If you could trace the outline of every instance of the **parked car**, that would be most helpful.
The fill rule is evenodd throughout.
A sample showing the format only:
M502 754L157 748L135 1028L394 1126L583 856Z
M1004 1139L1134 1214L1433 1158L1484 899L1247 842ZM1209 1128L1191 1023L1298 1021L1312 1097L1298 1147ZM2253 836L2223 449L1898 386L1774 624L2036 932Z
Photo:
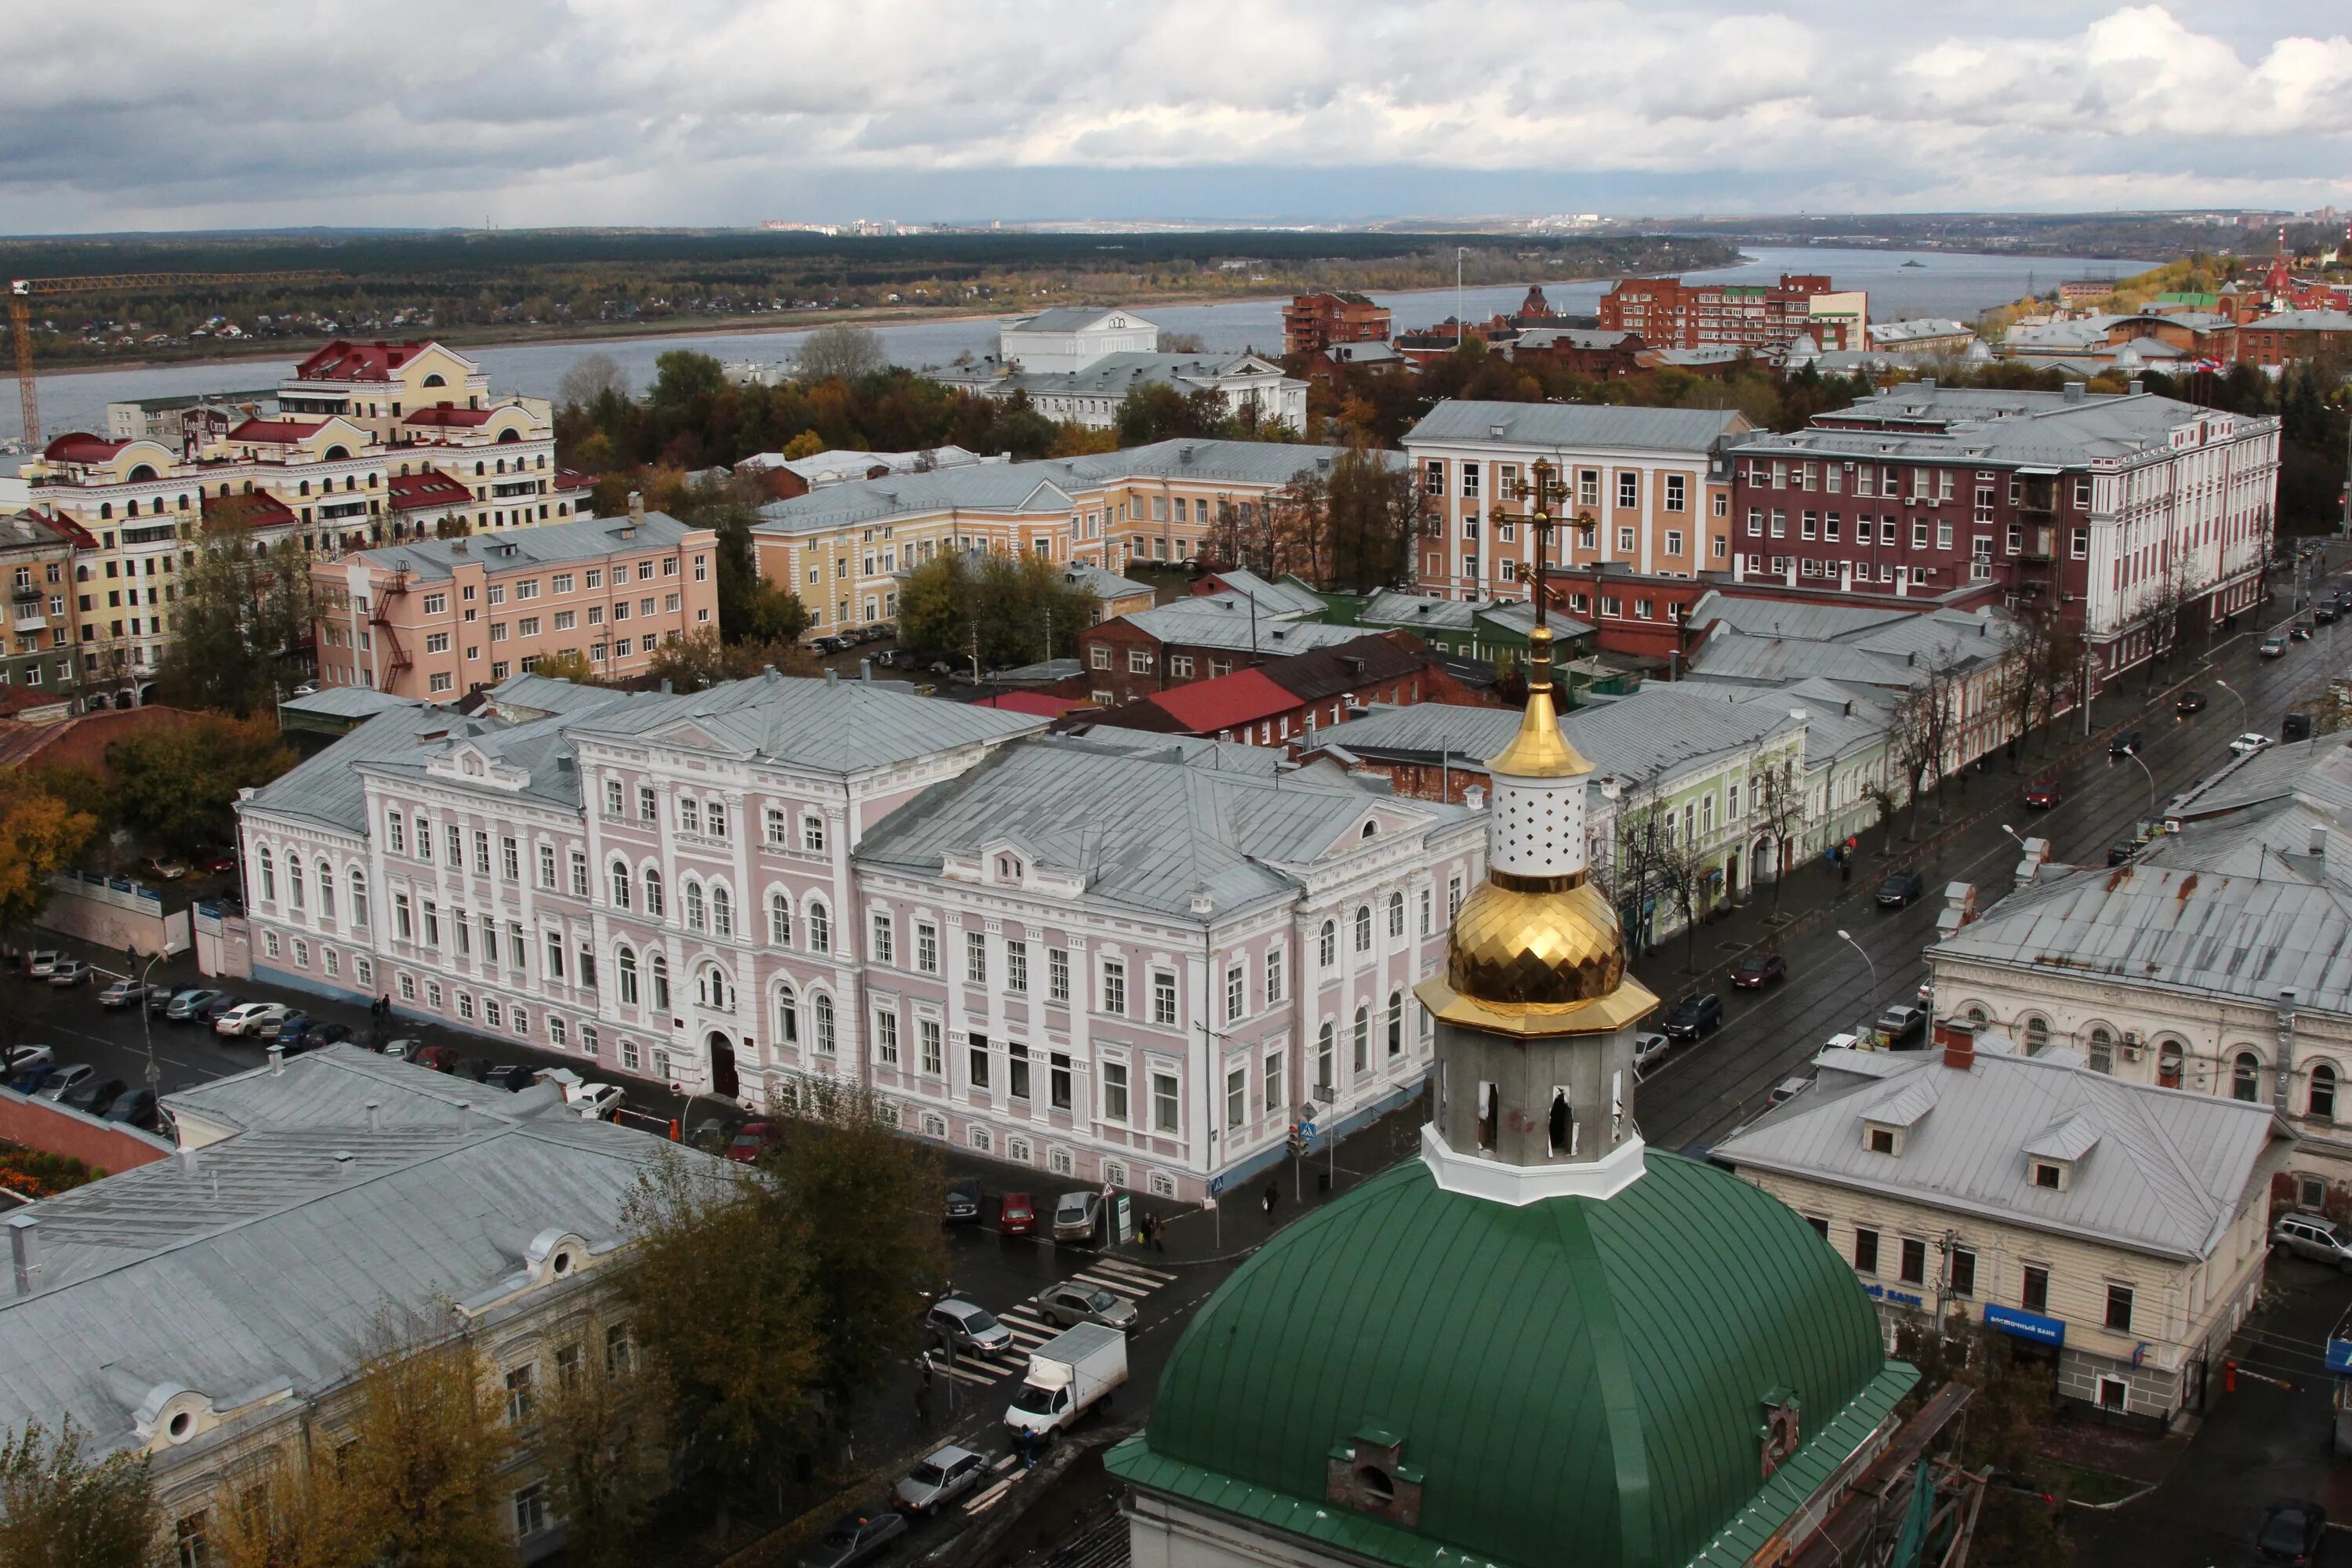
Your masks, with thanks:
M92 1076L58 1096L58 1103L93 1117L102 1118L129 1086L121 1079L100 1079Z
M1062 1328L1082 1322L1092 1322L1120 1331L1129 1330L1138 1316L1137 1305L1102 1288L1076 1279L1056 1283L1040 1291L1036 1298L1039 1312L1050 1322Z
M219 991L207 988L194 988L177 993L167 1005L164 1015L169 1021L188 1022L201 1019L211 1004L224 994Z
M2311 639L2314 628L2308 621L2299 621L2289 628L2289 638L2294 641L2307 641Z
M2136 841L2120 841L2109 847L2106 856L2106 865L2111 868L2127 864L2134 857L2140 847Z
M926 1318L926 1326L935 1333L945 1335L951 1348L968 1348L982 1353L1009 1349L1013 1344L1012 1331L984 1309L959 1298L949 1297L933 1305Z
M1009 1236L1029 1236L1034 1234L1036 1226L1036 1213L1030 1194L1024 1193L1007 1193L1001 1198L998 1227L1001 1233Z
M255 1037L276 1041L285 1047L288 1055L298 1054L303 1047L304 1037L320 1022L304 1012L297 1009L289 1011L276 1022L264 1022L253 1031Z
M161 1117L159 1105L153 1091L143 1087L131 1089L115 1099L103 1116L106 1121L131 1125L151 1131L160 1127Z
M2316 1561L2328 1522L2324 1506L2311 1500L2282 1500L2268 1505L2255 1537L2255 1550L2263 1561L2292 1564L2307 1564Z
M292 1012L286 1005L268 1002L246 1002L224 1010L214 1021L213 1026L216 1035L230 1037L258 1037L265 1026L273 1028Z
M696 1123L687 1131L684 1141L691 1147L714 1155L723 1155L739 1128L745 1125L747 1119L740 1116L721 1115L706 1119Z
M46 1085L61 1068L53 1061L32 1063L12 1072L8 1086L14 1091L28 1097L37 1096Z
M2111 742L2107 752L2111 759L2137 753L2142 742L2142 732L2137 728L2119 732Z
M1102 1202L1100 1193L1087 1190L1063 1194L1057 1200L1053 1218L1053 1236L1055 1241L1090 1242L1097 1239Z
M95 1078L95 1069L88 1064L75 1063L58 1067L47 1074L40 1084L37 1093L37 1098L54 1101L61 1100L64 1095Z
M48 984L61 988L78 987L88 981L92 972L92 966L88 962L77 959L64 959L56 963L48 976Z
M1644 1072L1664 1058L1671 1050L1674 1042L1669 1037L1659 1031L1643 1031L1635 1035L1633 1063L1637 1074Z
M2281 742L2290 742L2309 739L2313 731L2313 717L2309 712L2291 711L2283 715L2281 724Z
M237 868L237 858L228 850L206 847L198 849L194 861L199 869L207 874L220 874L233 872Z
M184 863L160 857L149 857L144 863L147 869L158 879L169 881L181 879L188 874L189 867Z
M2291 1213L2278 1217L2270 1233L2270 1245L2274 1249L2330 1265L2352 1273L2352 1239L2325 1216L2302 1213Z
M739 1127L726 1147L725 1157L737 1163L756 1163L772 1149L782 1142L782 1128L776 1124L763 1121L751 1121Z
M289 1054L324 1048L330 1045L352 1039L353 1036L351 1026L338 1023L314 1020L301 1037L299 1045L288 1045L287 1049Z
M1811 1087L1814 1080L1810 1077L1800 1075L1784 1079L1772 1089L1768 1096L1767 1110L1777 1108Z
M140 1002L149 995L152 987L132 980L123 979L112 983L101 992L98 999L102 1006L111 1009L126 1007Z
M56 967L64 958L65 954L56 950L36 950L27 954L26 973L29 978L45 979L53 973Z
M1874 1031L1882 1036L1889 1047L1899 1047L1904 1040L1923 1037L1928 1021L1928 1014L1925 1008L1907 1005L1895 1005L1885 1009L1873 1024Z
M32 1067L55 1064L54 1048L48 1045L29 1043L9 1047L6 1058L6 1074L12 1079L18 1073Z
M990 1472L990 1462L984 1456L951 1444L938 1450L915 1466L908 1476L898 1481L894 1493L899 1504L919 1515L930 1515L977 1486Z
M2288 652L2287 640L2277 634L2264 637L2258 649L2260 657L2266 658L2277 658L2284 656Z
M943 1222L950 1225L977 1224L981 1217L983 1194L981 1177L966 1175L955 1178L949 1183L944 1197Z
M213 1000L208 1003L200 1016L201 1021L210 1024L216 1023L219 1018L247 1004L247 1000L233 993L215 993Z
M2333 600L2321 600L2315 604L2313 614L2314 620L2320 625L2333 624L2339 616L2339 608Z
M2185 717L2203 710L2207 704L2207 694L2201 690L2192 689L2181 693L2176 700L2175 707L2177 715Z
M1924 877L1917 872L1895 872L1883 880L1876 893L1876 902L1883 908L1904 908L1923 895L1926 886Z
M889 1509L855 1510L835 1524L809 1552L800 1558L802 1568L848 1568L874 1557L891 1541L905 1533L908 1527L905 1516Z
M1784 956L1777 952L1752 952L1742 956L1731 971L1730 983L1738 988L1759 989L1774 981L1785 979L1788 973L1788 966Z
M1723 1002L1719 994L1709 992L1690 994L1676 1002L1661 1025L1662 1031L1674 1040L1695 1040L1702 1034L1719 1027L1724 1020Z
M2258 732L2246 732L2236 737L2230 743L2230 749L2236 754L2248 755L2269 747L2273 743L2271 738Z
M2063 797L2061 785L2056 779L2040 779L2029 784L2023 795L2023 805L2029 808L2044 810L2053 809L2060 804Z
M479 1080L489 1086L504 1089L509 1092L519 1092L531 1086L537 1077L536 1069L520 1064L504 1064L491 1067Z
M413 1047L406 1058L417 1065L445 1074L454 1073L458 1056L454 1047L445 1045L418 1045L414 1041L396 1042Z
M567 1104L584 1120L610 1120L614 1112L621 1108L625 1099L625 1093L619 1086L604 1083L589 1083L567 1096Z

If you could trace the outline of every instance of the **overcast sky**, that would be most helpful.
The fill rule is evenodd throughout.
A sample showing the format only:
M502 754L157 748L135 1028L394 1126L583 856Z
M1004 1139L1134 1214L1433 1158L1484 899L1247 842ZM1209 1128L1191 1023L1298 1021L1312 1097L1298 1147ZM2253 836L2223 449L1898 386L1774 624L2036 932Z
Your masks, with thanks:
M750 225L767 218L1354 217L1584 211L1620 213L2352 205L2352 8L2339 0L2083 4L2071 0L1790 0L1787 5L1316 0L420 0L374 5L111 0L100 26L80 5L11 5L0 113L0 226L17 233L318 225Z

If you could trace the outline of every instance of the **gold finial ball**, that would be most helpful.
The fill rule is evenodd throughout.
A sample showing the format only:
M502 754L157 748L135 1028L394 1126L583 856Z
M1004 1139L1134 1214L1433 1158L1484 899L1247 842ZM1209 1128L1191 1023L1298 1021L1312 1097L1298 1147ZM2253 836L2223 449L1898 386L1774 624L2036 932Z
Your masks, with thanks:
M1624 979L1625 953L1617 913L1601 890L1580 877L1566 887L1493 874L1465 900L1449 935L1448 982L1457 993L1489 1004L1559 1005L1592 1000L1616 993Z

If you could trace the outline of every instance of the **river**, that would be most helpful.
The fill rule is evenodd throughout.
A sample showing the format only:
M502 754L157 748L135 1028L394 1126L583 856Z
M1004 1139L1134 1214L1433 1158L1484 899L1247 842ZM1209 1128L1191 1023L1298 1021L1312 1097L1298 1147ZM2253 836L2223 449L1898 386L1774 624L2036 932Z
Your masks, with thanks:
M1824 247L1754 247L1738 265L1685 275L1698 281L1773 282L1784 272L1827 273L1838 288L1867 289L1874 321L1929 316L1966 319L2067 279L2124 277L2147 268L2144 261ZM551 397L566 368L588 353L609 355L640 388L650 383L656 356L672 348L688 347L729 362L786 363L807 329L479 347L465 351L483 363L495 392ZM105 429L105 404L133 398L270 386L290 368L292 354L258 360L220 361L121 371L51 374L41 382L42 416L49 431ZM1196 334L1206 350L1279 352L1283 297L1213 304L1142 307L1167 331ZM961 353L993 353L998 318L905 323L877 328L894 363L916 366L944 365ZM1444 289L1375 294L1392 312L1399 331L1433 325L1454 313L1455 290ZM1462 293L1463 312L1473 321L1517 308L1528 285L1470 287ZM1544 285L1555 310L1590 314L1610 282L1595 279Z

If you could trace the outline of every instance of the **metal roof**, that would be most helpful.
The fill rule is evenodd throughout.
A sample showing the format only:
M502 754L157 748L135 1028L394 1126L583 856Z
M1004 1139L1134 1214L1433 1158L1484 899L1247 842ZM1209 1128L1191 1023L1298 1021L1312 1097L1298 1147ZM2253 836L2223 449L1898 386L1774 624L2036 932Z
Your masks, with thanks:
M1739 1168L1779 1173L2185 1260L2204 1258L2219 1244L2254 1181L2267 1182L2266 1152L2293 1137L2269 1107L2207 1094L2129 1082L2091 1069L2073 1051L2059 1047L2033 1057L1979 1049L1969 1070L1948 1067L1943 1050L1898 1053L1821 1052L1815 1086L1747 1130L1714 1146L1710 1156ZM1898 1155L1873 1152L1864 1137L1864 1121L1880 1120L1890 1100L1907 1107L1914 1099L1927 1103L1907 1123ZM2033 1184L2028 1149L2078 1162L2063 1186L2050 1189ZM1853 1073L1842 1069L1850 1058L1891 1055L1908 1066L1891 1072L1883 1059Z
M310 694L285 698L279 705L280 710L331 718L364 719L398 708L425 706L418 700L396 696L364 685L327 686Z
M1338 645L1363 636L1363 628L1281 618L1261 605L1253 616L1251 601L1238 595L1209 595L1181 599L1103 624L1131 626L1164 645L1249 651L1270 656Z
M1236 594L1256 602L1262 613L1289 617L1322 615L1328 607L1326 601L1311 588L1295 579L1269 580L1245 569L1236 568L1213 572L1210 576L1220 591Z
M1607 774L1643 783L1673 773L1693 761L1746 750L1800 726L1785 706L1777 710L1741 700L1742 694L1685 683L1646 685L1633 695L1580 707L1561 715L1561 730L1573 748L1594 764L1594 781ZM1374 710L1370 715L1318 732L1319 742L1362 755L1404 753L1435 759L1440 753L1478 763L1500 752L1517 732L1522 717L1517 710L1425 703Z
M453 577L455 566L478 563L492 576L629 553L677 548L692 534L713 537L708 530L693 529L665 513L648 510L641 521L625 517L582 520L446 540L425 539L354 552L344 559L362 561L379 572L406 571L418 580L436 581Z
M1080 307L1052 308L1004 323L1003 331L1032 332L1072 332L1083 331L1109 315L1124 313L1139 325L1156 327L1157 323L1125 307Z
M409 706L382 713L261 788L238 808L307 820L353 834L364 834L367 827L363 780L356 768L371 762L413 761L421 767L425 756L446 737L484 735L496 727L495 721L466 718L436 706Z
M373 1100L378 1123L386 1130L417 1126L446 1129L470 1115L519 1125L520 1100L506 1089L426 1069L350 1044L339 1043L241 1073L206 1081L163 1097L163 1105L176 1115L185 1112L236 1132L267 1127L280 1130L365 1127L368 1123L367 1105Z
M1607 1201L1566 1196L1515 1207L1442 1190L1418 1159L1392 1168L1286 1228L1243 1264L1187 1325L1161 1377L1144 1433L1112 1450L1106 1464L1122 1480L1318 1544L1338 1555L1415 1568L1595 1563L1744 1563L1889 1411L1916 1374L1885 1356L1874 1310L1849 1269L1798 1216L1768 1195L1718 1170L1653 1150L1643 1176ZM1418 1520L1410 1529L1328 1500L1327 1462L1351 1443L1401 1439L1401 1459L1425 1481ZM1803 1444L1780 1474L1764 1480L1756 1463L1759 1400L1780 1388L1803 1400Z
M2095 460L2170 452L2173 430L2199 420L2232 420L2241 437L2275 426L2275 419L2221 412L2145 393L2067 395L2060 392L1940 386L1912 381L1831 414L1794 433L1755 432L1732 447L1736 456L1783 456L1792 452L1861 457L1893 456L1950 463L2086 465Z
M1737 410L1693 410L1585 405L1530 404L1447 399L1437 404L1405 437L1405 444L1448 443L1528 445L1586 448L1637 449L1703 454L1753 427Z

